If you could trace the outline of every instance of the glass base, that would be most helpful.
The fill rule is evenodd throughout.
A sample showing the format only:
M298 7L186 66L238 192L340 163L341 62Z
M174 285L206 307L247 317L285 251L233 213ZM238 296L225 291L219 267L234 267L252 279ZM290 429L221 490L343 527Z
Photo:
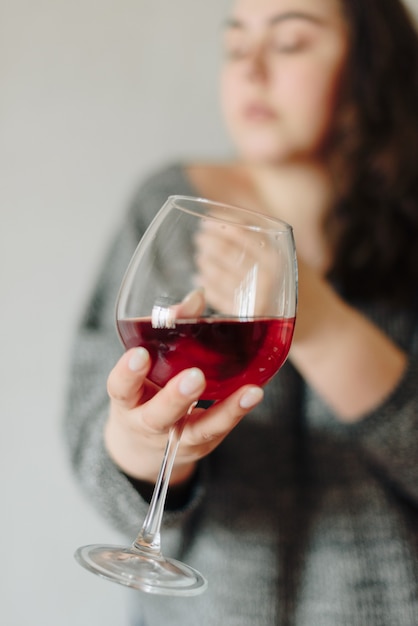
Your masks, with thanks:
M148 554L132 546L126 547L107 545L90 545L78 548L74 556L79 563L88 570L108 580L149 593L165 595L190 596L201 594L207 587L207 581L198 571L174 559L165 558L161 555Z

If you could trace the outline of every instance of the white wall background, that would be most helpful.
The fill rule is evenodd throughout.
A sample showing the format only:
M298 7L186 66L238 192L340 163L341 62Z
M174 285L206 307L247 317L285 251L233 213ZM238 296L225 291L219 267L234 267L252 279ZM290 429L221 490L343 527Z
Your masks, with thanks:
M217 35L228 0L201 2L189 0L0 0L0 389L0 509L0 624L10 626L124 626L126 593L132 593L91 575L74 562L73 551L80 544L121 540L92 510L73 481L62 442L61 427L68 354L74 328L109 237L137 182L153 168L168 160L202 155L214 156L225 149L216 96Z
M174 158L214 157L228 152L218 112L217 98L218 32L230 0L39 0L0 0L0 363L0 500L0 623L9 626L124 626L126 590L86 573L73 561L73 550L82 543L119 541L119 537L92 511L74 483L66 459L60 431L66 381L67 360L73 331L107 242L138 180L161 164ZM409 1L418 11L418 0Z

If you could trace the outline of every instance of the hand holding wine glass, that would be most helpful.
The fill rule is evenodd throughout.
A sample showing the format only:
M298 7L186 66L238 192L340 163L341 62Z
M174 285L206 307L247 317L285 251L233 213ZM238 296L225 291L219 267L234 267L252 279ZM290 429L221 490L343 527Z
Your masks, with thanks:
M185 480L191 473L197 460L212 450L261 397L258 386L266 384L282 365L288 354L294 328L297 285L294 243L291 228L283 222L255 213L201 199L175 196L169 198L144 235L130 263L120 290L117 305L117 327L121 340L128 350L108 379L113 409L113 426L125 440L136 431L139 435L132 437L131 456L142 449L141 463L150 459L150 481L154 474L152 461L169 429L170 433L148 513L138 536L131 547L105 546L85 546L77 551L76 557L84 567L108 579L152 593L179 595L192 595L203 591L207 583L200 573L180 562L164 557L161 552L160 531L165 499L182 433L186 431L176 464L175 480ZM199 399L215 402L207 411L194 407Z
M172 379L161 389L146 378L151 364L147 351L143 348L132 348L125 353L114 367L108 379L108 389L111 402L111 408L105 434L107 448L114 461L127 474L142 481L156 482L169 429L188 412L189 407L201 397L206 383L202 372L195 368L184 370ZM230 396L206 410L195 408L186 422L170 480L170 484L181 483L189 478L199 460L211 452L239 422L242 417L262 399L262 391L258 386L246 385ZM195 289L181 304L173 307L177 316L183 316L193 311L202 312L203 292Z

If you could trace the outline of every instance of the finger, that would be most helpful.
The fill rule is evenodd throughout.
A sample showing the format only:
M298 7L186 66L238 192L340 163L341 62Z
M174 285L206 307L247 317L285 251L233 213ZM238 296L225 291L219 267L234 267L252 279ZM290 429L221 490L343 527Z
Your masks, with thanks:
M200 269L206 265L229 273L232 275L236 275L237 279L242 278L253 268L255 264L260 264L262 254L256 254L241 242L231 242L222 237L218 238L214 237L209 234L202 234L197 237L198 244L196 258L197 265Z
M144 392L144 382L150 367L150 358L147 350L142 347L138 347L129 350L122 356L109 375L107 383L107 388L108 394L113 402L125 408L130 409L137 406Z
M247 252L244 246L238 242L232 242L222 235L217 237L211 233L198 233L195 238L196 247L198 252L198 256L204 256L213 262L216 262L226 267L232 268L241 264Z
M212 279L217 282L220 278L230 275L236 281L245 274L248 261L244 264L244 259L242 255L242 251L236 247L217 245L216 240L211 243L205 242L205 245L199 246L196 256L196 265L199 271L199 275L205 275L208 280Z
M171 308L173 315L176 319L185 318L197 318L202 314L205 308L205 299L204 290L201 288L197 288L187 294L181 303L172 306Z
M199 275L197 279L204 287L207 301L212 309L224 315L233 315L235 310L234 303L234 294L235 284L227 279L223 279L222 290L218 287L220 283L206 280L204 276ZM228 285L231 288L228 290Z
M191 406L199 400L205 388L206 384L205 378L203 372L197 368L191 368L183 371L172 379L156 394L147 402L141 406L141 422L151 431L155 433L160 433L165 432L176 422L187 413Z
M237 289L237 285L241 284L241 280L234 274L228 271L217 262L211 262L207 259L199 257L197 260L197 265L199 272L196 278L198 282L204 289L206 299L212 308L224 314L233 314L235 309L234 304L234 300Z
M190 417L183 438L183 443L193 446L202 446L206 447L204 454L206 454L220 443L241 420L245 415L263 400L264 393L262 388L248 385L240 389L223 401L215 404L210 408L205 411L196 413Z
M248 230L239 226L230 225L225 227L223 224L216 223L209 220L202 224L200 231L196 235L198 239L200 235L210 237L214 240L223 241L225 245L234 246L246 251L247 255L251 251L256 253L260 247L260 242L265 240L264 235L255 230Z

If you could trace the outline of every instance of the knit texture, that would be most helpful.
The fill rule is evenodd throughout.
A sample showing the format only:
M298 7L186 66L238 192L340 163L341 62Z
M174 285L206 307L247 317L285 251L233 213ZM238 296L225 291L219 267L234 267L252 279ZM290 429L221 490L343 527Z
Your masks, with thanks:
M209 588L203 595L186 599L159 597L132 591L133 623L148 626L274 626L418 626L418 311L395 311L379 306L357 306L410 354L408 367L397 388L383 403L356 425L343 425L288 362L266 388L265 399L200 466L199 482L184 509L165 512L163 533L163 551L194 566L208 578ZM103 442L103 427L108 413L106 378L122 351L114 325L114 307L119 286L128 262L145 228L170 194L196 195L181 165L172 165L143 183L114 241L78 331L73 351L65 427L65 437L74 471L93 506L131 542L137 534L147 508L139 493L108 457Z

